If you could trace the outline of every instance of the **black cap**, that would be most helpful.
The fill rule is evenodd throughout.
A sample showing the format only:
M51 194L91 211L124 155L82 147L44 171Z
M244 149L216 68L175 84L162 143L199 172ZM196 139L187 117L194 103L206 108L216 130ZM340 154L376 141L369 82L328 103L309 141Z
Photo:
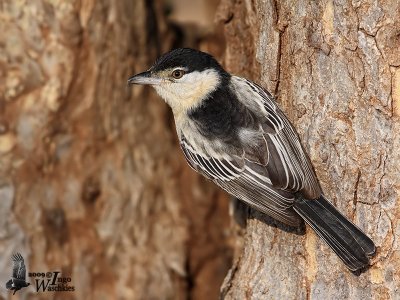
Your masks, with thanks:
M187 72L200 71L211 68L216 70L221 73L227 73L212 55L202 52L201 51L189 48L179 48L171 51L161 56L155 63L151 69L151 71L159 71L164 70L169 68L182 67L187 68Z

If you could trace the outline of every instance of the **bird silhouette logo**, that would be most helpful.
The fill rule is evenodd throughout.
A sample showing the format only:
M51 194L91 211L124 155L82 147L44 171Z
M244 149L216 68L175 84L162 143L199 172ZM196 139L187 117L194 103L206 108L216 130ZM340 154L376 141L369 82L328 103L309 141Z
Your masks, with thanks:
M24 259L20 253L17 253L12 255L13 266L12 277L6 284L6 288L9 290L14 290L13 295L19 290L26 287L30 285L30 283L26 282L26 267L24 263Z

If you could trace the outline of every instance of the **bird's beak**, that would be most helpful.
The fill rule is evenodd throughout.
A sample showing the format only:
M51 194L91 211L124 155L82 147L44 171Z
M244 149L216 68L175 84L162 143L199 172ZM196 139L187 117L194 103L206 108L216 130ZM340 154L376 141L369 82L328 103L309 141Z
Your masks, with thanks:
M163 80L160 78L156 77L153 75L152 75L150 71L146 71L141 73L140 73L133 76L128 79L128 85L136 84L149 85L157 85L161 84Z

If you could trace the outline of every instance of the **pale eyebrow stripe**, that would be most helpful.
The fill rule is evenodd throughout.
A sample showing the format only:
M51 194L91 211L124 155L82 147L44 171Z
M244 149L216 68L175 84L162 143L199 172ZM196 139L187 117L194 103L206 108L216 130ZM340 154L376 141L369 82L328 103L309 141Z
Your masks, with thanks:
M172 69L172 71L179 70L189 71L188 70L188 68L187 67L179 66L180 67L176 67Z

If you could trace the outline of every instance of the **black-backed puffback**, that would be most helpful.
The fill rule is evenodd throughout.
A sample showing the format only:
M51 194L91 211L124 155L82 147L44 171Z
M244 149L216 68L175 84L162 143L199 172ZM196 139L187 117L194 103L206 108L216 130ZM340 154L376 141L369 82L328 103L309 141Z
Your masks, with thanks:
M270 93L252 81L227 73L211 55L194 49L184 48L173 50L161 56L149 70L129 78L128 84L147 84L152 86L171 108L173 112L181 148L189 165L196 171L212 181L231 195L243 201L255 209L291 226L300 226L305 220L351 270L359 270L369 265L369 258L375 254L375 246L372 240L337 210L324 196L307 154L302 145L295 129L281 110Z

